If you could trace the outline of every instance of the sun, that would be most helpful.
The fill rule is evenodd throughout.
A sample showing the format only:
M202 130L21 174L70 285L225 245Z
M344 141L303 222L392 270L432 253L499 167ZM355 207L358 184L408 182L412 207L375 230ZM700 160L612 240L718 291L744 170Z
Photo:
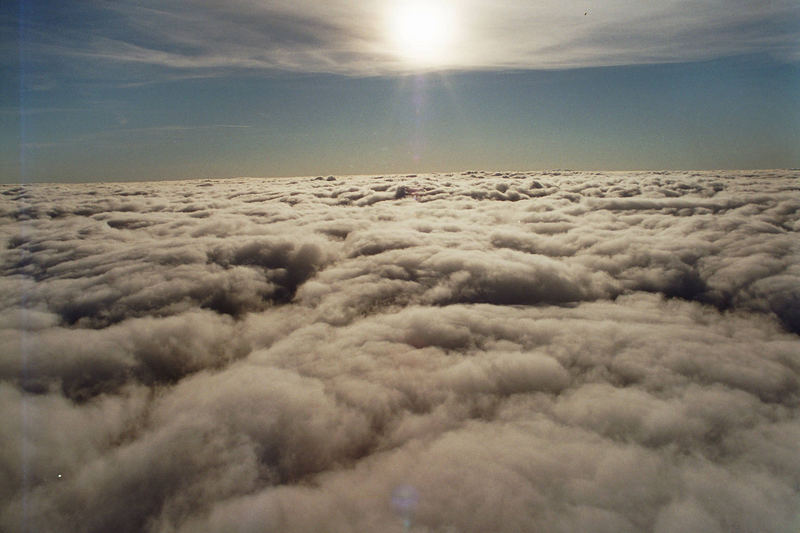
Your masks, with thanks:
M388 27L389 39L394 53L408 63L419 66L440 66L447 63L452 52L455 30L455 15L451 4L445 1L427 0L409 0L395 3L388 12Z

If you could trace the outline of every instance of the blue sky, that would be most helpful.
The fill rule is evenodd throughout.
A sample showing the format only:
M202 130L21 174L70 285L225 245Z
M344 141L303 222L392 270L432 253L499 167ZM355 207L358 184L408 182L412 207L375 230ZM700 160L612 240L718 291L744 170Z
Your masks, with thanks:
M477 169L520 170L546 169L779 168L800 166L800 6L796 1L666 0L655 4L617 0L599 3L568 1L523 2L471 0L329 2L229 0L137 2L6 2L1 9L3 75L0 90L0 181L87 181L203 177L394 173Z

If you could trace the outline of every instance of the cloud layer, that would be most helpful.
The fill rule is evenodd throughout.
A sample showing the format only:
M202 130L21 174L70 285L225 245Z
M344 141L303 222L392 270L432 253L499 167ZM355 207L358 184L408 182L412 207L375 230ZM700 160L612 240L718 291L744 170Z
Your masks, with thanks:
M458 174L214 180L127 184L3 186L0 190L1 285L0 296L0 465L0 529L11 531L397 531L441 532L504 531L791 531L800 526L800 420L797 413L800 396L800 193L797 172L493 173L475 171Z
M405 72L421 66L408 64L390 35L391 20L400 2L286 1L253 2L248 0L188 2L183 0L151 2L116 2L105 7L71 7L59 17L70 24L55 33L35 19L26 34L34 45L31 51L183 70L274 69L307 72L329 72L352 75L372 75ZM608 2L598 5L575 2L551 1L535 3L475 0L461 2L441 0L448 14L436 30L453 34L454 40L431 67L441 69L537 69L659 63L703 60L739 54L771 53L784 58L797 59L800 9L792 0L757 3L745 1L671 0L654 3Z

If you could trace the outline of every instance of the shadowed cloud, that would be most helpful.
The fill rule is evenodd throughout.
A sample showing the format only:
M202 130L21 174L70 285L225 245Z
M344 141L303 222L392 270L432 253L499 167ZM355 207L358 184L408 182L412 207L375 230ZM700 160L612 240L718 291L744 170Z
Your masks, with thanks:
M797 172L507 173L472 172L451 175L205 180L157 183L3 186L0 190L0 465L0 529L7 531L366 531L472 532L485 531L789 531L798 526L800 365ZM391 498L402 488L415 501L398 510Z

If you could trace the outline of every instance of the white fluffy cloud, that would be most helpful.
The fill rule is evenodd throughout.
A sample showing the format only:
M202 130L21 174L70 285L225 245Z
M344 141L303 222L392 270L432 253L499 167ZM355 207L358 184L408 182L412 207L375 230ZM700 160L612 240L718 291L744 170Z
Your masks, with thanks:
M1 530L139 531L402 531L406 519L412 531L790 531L800 526L800 419L796 413L800 398L800 264L797 172L747 173L470 173L442 175L213 180L132 184L3 186L0 193L2 289L0 298L0 466ZM391 495L406 487L405 507Z

